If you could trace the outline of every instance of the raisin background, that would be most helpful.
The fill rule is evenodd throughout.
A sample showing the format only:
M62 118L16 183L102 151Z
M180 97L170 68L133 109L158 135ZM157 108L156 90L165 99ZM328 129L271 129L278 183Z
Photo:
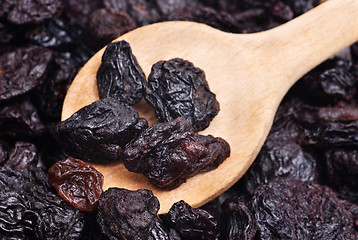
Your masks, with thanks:
M58 196L54 188L48 183L48 169L56 162L64 160L68 157L68 149L55 140L52 131L59 124L63 101L67 90L77 72L93 54L116 37L131 29L160 21L174 20L197 21L231 33L250 33L266 30L284 23L304 13L323 1L315 0L242 0L238 1L222 0L54 0L1 0L0 5L0 221L0 239L70 239L95 240L122 239L121 232L133 233L126 237L142 236L146 239L206 239L209 233L218 240L235 239L278 239L299 234L316 239L328 239L332 238L357 239L358 224L357 157L357 108L358 42L346 49L345 54L329 59L307 74L293 86L280 105L268 138L255 163L244 177L227 191L197 210L181 202L172 209L182 207L185 211L172 212L174 222L156 214L157 204L153 195L124 193L138 198L134 201L139 212L144 214L131 214L131 209L122 215L112 214L113 202L121 198L115 192L113 201L102 200L104 206L108 204L111 211L86 212L80 211ZM118 144L110 145L104 144L102 150L117 158ZM138 120L132 131L147 129L145 120ZM124 222L123 230L112 222ZM284 221L280 222L276 214L282 214ZM268 227L267 218L274 227ZM217 166L214 161L208 168ZM146 195L152 201L144 201ZM292 229L304 229L294 233ZM144 226L134 230L133 226ZM301 225L294 224L300 219ZM127 200L122 203L127 208ZM284 182L276 177L285 178ZM102 25L103 32L97 26Z

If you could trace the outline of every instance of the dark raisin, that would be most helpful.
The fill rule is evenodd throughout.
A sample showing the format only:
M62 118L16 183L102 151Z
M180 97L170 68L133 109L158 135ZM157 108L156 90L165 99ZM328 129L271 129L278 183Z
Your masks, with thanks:
M230 198L225 201L222 208L223 208L222 215L224 230L223 229L224 234L223 239L232 240L247 240L254 239L256 234L257 230L256 220L253 213L249 209L249 208L244 201L237 197L233 197L235 198Z
M40 46L61 50L69 50L73 47L80 43L81 43L82 30L78 26L74 25L70 25L66 19L62 18L55 18L36 26L35 28L30 31L28 31L25 35L26 40Z
M336 102L340 100L348 100L352 98L356 92L356 81L354 77L350 71L350 63L346 60L337 57L326 61L317 67L305 76L303 80L309 93L321 101L328 102Z
M343 201L338 199L335 193L327 187L317 185L309 181L305 182L289 178L278 178L265 185L258 187L253 197L252 206L257 221L259 238L262 239L357 239L358 232L353 229L354 223L352 213L346 210Z
M356 104L343 104L330 107L322 107L308 106L295 113L295 119L302 126L304 138L300 142L303 144L307 144L317 146L335 147L340 146L356 146L358 143L357 128L358 130L358 113Z
M199 131L204 129L209 125L211 120L219 113L219 104L214 93L210 91L204 72L201 69L197 68L191 63L182 59L176 58L168 61L160 61L153 65L151 72L148 78L148 88L146 88L145 98L154 108L158 119L163 122L171 120L181 116L187 119L193 126L195 131Z
M173 205L167 214L162 216L164 223L171 228L175 229L183 240L215 240L219 239L220 233L218 223L214 216L208 212L202 209L198 208L193 208L188 204L184 201L179 201Z
M83 214L58 196L49 184L47 178L47 174L38 168L30 168L19 170L15 170L9 167L2 167L0 170L0 186L1 190L0 197L0 218L2 223L0 229L0 239L78 239L83 229Z
M94 11L99 8L102 7L102 1L100 0L64 0L64 14L69 20L71 25L72 24L76 23L83 27L85 27L86 26L89 19L89 15Z
M9 99L15 96L26 93L35 87L43 83L47 73L47 69L53 55L51 51L47 49L39 47L29 47L27 48L20 48L15 51L7 53L0 56L0 60L1 64L0 69L0 85L2 86L0 90L0 101Z
M106 8L112 9L116 11L120 11L128 13L135 21L137 26L141 26L146 25L155 21L159 19L159 17L156 7L155 9L155 4L150 1L142 0L103 0L103 3Z
M161 221L157 215L159 208L159 200L154 196L150 190L141 190L133 191L117 188L110 188L104 192L100 198L97 217L97 221L103 233L104 233L111 239L144 240L153 240L160 239L164 240L179 239L173 231L166 230Z
M145 75L138 63L128 43L123 40L108 45L102 57L102 62L97 73L97 84L99 96L102 99L108 97L113 97L118 98L122 101L132 106L142 99L144 85L146 84Z
M92 167L90 164L81 160L70 157L62 161L56 162L49 170L49 182L56 190L59 195L73 206L83 211L94 211L97 207L99 198L104 190L102 190L103 184L103 175Z
M4 162L6 162L10 153L11 148L10 148L9 144L5 141L0 139L0 166L2 166Z
M2 104L0 108L0 134L4 134L10 136L39 136L43 134L45 130L45 127L43 122L40 118L39 114L36 108L28 98L22 98L15 102L10 102Z
M124 146L140 132L147 127L147 122L144 118L139 118L137 111L133 108L121 102L117 99L111 98L107 98L95 102L89 105L84 107L72 115L71 117L60 123L54 129L54 136L67 154L76 158L97 162L116 161L120 160L120 154Z
M89 23L87 28L90 36L91 44L94 48L99 49L109 43L116 38L129 31L135 28L136 26L133 20L127 13L123 12L117 12L107 8L103 8L95 11L90 15Z
M13 148L10 153L8 159L4 165L11 166L14 168L19 169L28 168L31 166L36 166L38 162L38 154L36 146L33 143L18 141Z
M291 140L281 139L269 139L265 143L254 163L245 175L244 179L246 190L252 194L259 185L266 184L270 180L277 177L291 177L297 179L306 181L313 180L317 180L319 173L316 162L316 159L302 149L298 144Z
M324 163L325 167L324 171L327 183L332 187L339 193L340 197L347 198L351 201L358 203L358 193L356 197L352 196L351 197L347 196L346 191L350 189L352 190L358 188L358 153L357 149L353 148L330 148L325 151L324 158Z
M16 0L18 1L10 0L4 0L0 2L0 10L1 8L0 14L10 22L16 24L39 23L51 18L58 14L62 11L62 1L54 0Z
M169 122L156 124L146 129L134 140L127 145L123 153L123 161L126 168L131 171L141 173L145 176L155 185L169 190L179 186L188 178L200 171L207 171L215 168L230 155L230 148L227 142L220 138L215 138L211 136L202 136L193 132L190 123L183 118L179 118Z

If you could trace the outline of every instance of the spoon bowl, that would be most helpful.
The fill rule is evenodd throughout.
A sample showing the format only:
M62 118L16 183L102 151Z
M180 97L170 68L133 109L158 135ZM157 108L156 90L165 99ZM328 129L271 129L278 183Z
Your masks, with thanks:
M126 40L131 46L133 52L147 77L153 64L160 60L167 60L177 57L190 61L205 72L211 91L215 93L221 109L208 128L199 133L205 135L209 134L224 138L231 145L231 156L216 169L206 173L201 173L189 179L178 188L170 191L161 190L150 184L146 178L141 175L127 171L121 163L103 164L93 164L94 167L104 175L104 189L111 187L119 187L133 190L140 189L151 189L160 202L160 213L166 213L175 201L184 200L194 207L200 206L218 196L240 179L254 161L270 130L278 105L289 89L297 80L314 67L337 52L358 40L358 0L330 0L299 17L274 29L263 32L250 34L235 34L223 32L203 24L192 22L166 22L153 24L133 30L115 40ZM91 58L79 72L68 91L63 105L62 120L66 119L79 109L99 99L96 82L96 76L104 50L103 48ZM141 117L145 117L151 125L157 122L154 112L146 102L143 100L135 106Z

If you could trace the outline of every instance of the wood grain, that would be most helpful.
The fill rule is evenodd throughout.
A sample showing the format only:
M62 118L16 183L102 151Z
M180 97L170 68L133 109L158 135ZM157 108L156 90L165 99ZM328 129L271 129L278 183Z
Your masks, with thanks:
M165 214L174 202L185 200L194 207L198 207L214 198L232 186L247 170L253 162L270 130L275 113L280 102L288 90L297 80L311 69L335 53L355 42L358 38L358 0L329 0L311 11L277 28L264 32L252 34L235 34L225 33L202 24L191 22L163 22L139 28L122 36L114 41L125 39L131 45L133 52L148 77L152 65L159 60L168 60L175 57L180 57L190 61L196 66L204 70L211 89L216 94L221 107L220 112L207 129L200 133L223 137L230 143L232 154L218 169L189 178L186 183L171 191L164 191L154 187L141 175L128 172L122 164L94 165L104 176L104 188L121 187L134 190L143 188L152 190L159 199L161 207L159 212ZM62 120L66 119L79 109L98 99L96 83L96 73L99 67L104 48L92 57L78 74L69 89L63 105ZM135 106L142 117L149 119L150 124L157 122L152 109L143 101Z

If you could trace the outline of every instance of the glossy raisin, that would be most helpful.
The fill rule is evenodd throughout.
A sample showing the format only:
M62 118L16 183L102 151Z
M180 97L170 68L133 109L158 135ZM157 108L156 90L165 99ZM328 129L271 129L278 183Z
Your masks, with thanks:
M1 64L0 69L0 85L2 86L0 90L0 101L7 100L11 98L25 93L29 91L35 87L43 83L47 73L47 69L49 64L52 59L53 54L50 50L40 47L34 47L20 48L12 52L6 53L0 56L0 60Z
M54 187L60 196L76 208L83 211L94 211L97 207L99 198L104 190L102 190L103 184L103 175L92 167L90 164L81 160L70 157L62 161L56 163L48 170L50 184Z
M52 0L20 0L16 1L10 0L4 0L0 2L0 7L3 11L0 11L0 18L2 14L4 18L6 18L9 22L20 25L23 24L35 23L39 23L51 18L58 14L62 11L63 6L62 1Z
M178 118L172 121L153 125L145 130L134 140L127 145L123 153L123 161L126 168L130 171L141 173L149 179L156 186L169 190L177 187L184 182L188 178L196 174L197 172L211 170L215 168L230 155L230 149L229 145L225 140L211 136L202 136L194 133L189 122L182 118Z
M10 153L8 158L4 165L8 166L12 166L13 168L18 169L28 168L32 166L36 166L38 163L38 154L37 147L32 143L20 141L16 142L13 148Z
M301 181L290 178L276 178L270 182L257 188L252 200L252 207L257 221L258 229L259 239L357 239L358 233L354 228L354 220L351 212L345 209L344 201L338 199L335 193L327 187L321 186L309 181Z
M215 240L219 239L220 233L218 223L215 217L208 212L202 209L198 208L193 208L188 204L184 201L179 201L173 205L167 214L162 216L164 223L168 226L174 229L179 233L180 237L184 240Z
M97 217L97 221L103 233L105 233L110 239L149 240L163 239L164 240L179 239L173 231L164 230L166 229L157 215L159 208L159 200L154 196L150 190L141 190L133 191L117 188L110 188L104 192L100 198Z
M95 11L90 15L89 23L87 28L91 39L90 43L94 48L99 49L109 43L116 38L129 31L136 27L135 23L131 17L127 13L119 11L119 12L107 8L103 8Z
M163 122L172 120L180 116L185 118L192 124L195 131L199 131L204 129L209 125L211 120L219 113L219 104L214 93L210 91L204 72L200 69L195 67L191 62L182 59L176 58L168 61L160 61L153 65L151 72L148 78L148 86L146 89L145 99L152 105L159 120Z
M138 63L129 45L126 41L122 40L122 41L115 42L108 45L102 57L102 62L97 73L97 84L99 96L101 99L109 97L114 97L132 106L142 99L144 85L146 84L145 75Z
M29 98L25 97L27 98L22 98L17 101L11 101L0 105L0 133L9 136L38 136L42 135L45 131L45 126L36 108Z
M89 105L84 107L75 113L69 118L55 126L53 134L66 153L76 158L96 162L119 161L122 148L132 139L136 137L141 131L147 127L147 122L144 118L139 118L137 111L133 108L123 103L117 99L111 98L106 98L95 102Z
M265 143L254 163L245 175L244 179L246 190L252 194L258 186L264 184L277 177L291 177L300 180L307 181L311 180L313 181L318 179L319 173L316 161L308 152L303 151L302 147L300 146L292 140L272 139L269 138Z
M247 240L254 239L257 231L257 227L256 220L254 215L244 201L238 197L234 197L226 200L223 204L222 208L223 208L222 212L223 226L224 230L223 231L223 239L232 240Z
M29 168L18 170L8 167L2 167L0 170L0 186L1 190L0 197L0 218L2 223L0 229L0 239L79 239L83 228L83 214L65 201L56 194L48 183L47 174L39 168Z

